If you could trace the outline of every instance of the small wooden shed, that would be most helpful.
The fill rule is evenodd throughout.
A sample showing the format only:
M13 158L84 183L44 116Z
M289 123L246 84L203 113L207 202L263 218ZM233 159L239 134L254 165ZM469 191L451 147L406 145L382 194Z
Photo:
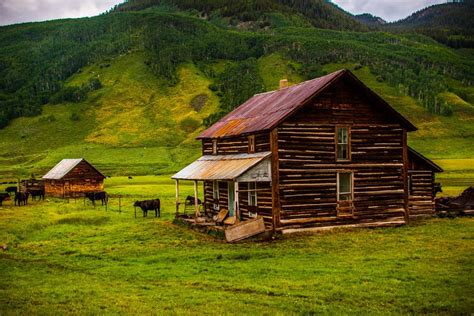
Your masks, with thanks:
M105 176L92 165L84 159L80 158L78 159L63 159L43 177L45 188L45 195L50 196L63 198L70 197L78 197L82 196L87 192L94 192L103 191L103 181Z

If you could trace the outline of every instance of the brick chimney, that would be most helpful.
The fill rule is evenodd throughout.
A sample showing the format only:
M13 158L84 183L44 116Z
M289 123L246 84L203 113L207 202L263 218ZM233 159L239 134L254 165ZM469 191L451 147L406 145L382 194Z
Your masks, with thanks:
M288 87L288 80L286 79L281 79L279 82L279 89L283 89Z

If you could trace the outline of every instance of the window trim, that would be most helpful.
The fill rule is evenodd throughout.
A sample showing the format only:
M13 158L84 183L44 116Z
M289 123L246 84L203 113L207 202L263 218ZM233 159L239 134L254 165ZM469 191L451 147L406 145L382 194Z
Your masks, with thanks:
M212 139L212 154L217 154L217 139Z
M342 161L351 161L351 127L346 125L336 125L335 132L335 158L337 162ZM347 129L347 145L346 143L347 149L347 158L338 158L338 154L339 152L338 148L339 144L339 129L344 129L342 128Z
M257 182L249 182L247 183L248 197L248 206L258 206L258 202L257 187ZM252 192L255 196L255 204L250 204ZM252 183L254 186L253 190L252 188L251 190L250 186Z
M213 203L213 208L216 209L214 210L219 209L220 194L219 187L219 181L215 180L213 182L212 180L212 185ZM217 200L217 203L214 202ZM216 197L217 194L217 199Z
M255 135L249 135L248 138L248 153L254 153L256 152Z

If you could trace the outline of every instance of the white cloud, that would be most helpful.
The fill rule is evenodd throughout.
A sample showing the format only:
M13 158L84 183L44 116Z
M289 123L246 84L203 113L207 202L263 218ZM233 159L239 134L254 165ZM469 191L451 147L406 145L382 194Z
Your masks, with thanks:
M123 2L123 0L0 0L0 25L5 25L17 23L65 18L73 18L97 15L104 12L119 3Z
M370 13L376 16L382 17L384 19L391 22L404 18L410 15L414 12L434 4L446 3L446 0L333 0L331 1L352 14Z

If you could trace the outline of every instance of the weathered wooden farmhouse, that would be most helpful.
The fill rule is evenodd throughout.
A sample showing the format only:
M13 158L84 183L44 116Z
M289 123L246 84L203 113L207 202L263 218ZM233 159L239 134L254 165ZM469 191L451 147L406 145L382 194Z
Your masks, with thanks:
M417 128L347 70L341 70L331 74L288 87L284 85L275 91L257 94L213 125L198 136L202 143L203 156L173 176L176 180L178 197L178 179L204 181L205 212L212 215L225 208L240 221L259 215L264 218L267 229L285 232L317 229L330 226L370 226L397 225L408 223L410 218L433 215L434 209L434 172L443 171L431 161L407 147L407 134Z
M45 175L41 178L44 180L45 192L46 196L62 197L60 198L71 197L78 197L82 196L87 192L94 192L103 191L103 181L105 176L88 162L84 159L80 158L81 159L63 159L52 169Z

